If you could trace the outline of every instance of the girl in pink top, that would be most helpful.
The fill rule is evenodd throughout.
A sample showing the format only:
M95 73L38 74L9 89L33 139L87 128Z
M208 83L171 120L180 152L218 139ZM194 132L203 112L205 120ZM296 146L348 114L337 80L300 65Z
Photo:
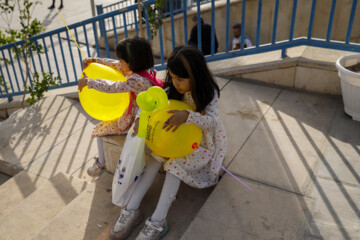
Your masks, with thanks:
M93 177L97 177L105 168L105 161L101 136L126 134L129 129L134 122L136 114L139 109L135 101L136 95L152 86L162 86L162 82L155 78L155 72L149 71L154 65L153 55L150 43L146 39L136 37L129 39L125 39L119 43L116 48L116 53L119 60L108 59L104 58L89 58L84 60L83 65L85 69L90 63L95 62L109 66L122 72L127 80L126 82L116 81L116 82L103 79L92 79L87 77L85 73L83 78L79 80L78 85L80 92L85 85L90 89L92 88L102 92L110 93L129 92L130 94L130 103L128 107L120 118L112 121L102 122L98 123L95 127L92 136L97 138L99 157L95 159L94 165L88 169L88 174Z

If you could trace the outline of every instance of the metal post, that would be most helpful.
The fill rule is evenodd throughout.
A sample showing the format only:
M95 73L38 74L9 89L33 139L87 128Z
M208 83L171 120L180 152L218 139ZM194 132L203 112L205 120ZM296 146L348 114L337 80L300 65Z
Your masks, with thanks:
M104 19L100 20L99 19L100 32L100 36L104 35L105 34L106 34L105 24ZM103 9L102 5L96 5L97 10L97 14L99 15L103 14ZM105 28L105 32L101 32L104 30Z
M92 17L95 17L95 5L94 0L90 0L91 9L92 13Z

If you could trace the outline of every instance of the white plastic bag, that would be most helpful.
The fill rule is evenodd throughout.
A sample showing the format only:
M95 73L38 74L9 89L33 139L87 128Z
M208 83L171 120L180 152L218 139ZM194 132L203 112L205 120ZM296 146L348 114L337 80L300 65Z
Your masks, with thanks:
M145 164L144 156L145 138L141 138L137 136L132 137L133 129L131 128L128 133L126 138L120 158L114 176L112 186L112 203L121 207L125 206L130 199L131 195L135 188L139 178L143 172Z

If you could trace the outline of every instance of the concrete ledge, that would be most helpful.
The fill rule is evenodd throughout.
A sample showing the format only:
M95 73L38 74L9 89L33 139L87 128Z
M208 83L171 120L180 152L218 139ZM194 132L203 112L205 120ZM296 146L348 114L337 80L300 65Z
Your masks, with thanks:
M125 141L126 135L120 135L118 136L108 136L102 137L103 141L104 152L107 171L113 174L114 174L115 170L121 154L123 146Z
M340 81L335 64L338 58L352 52L340 51L303 46L288 49L287 58L281 59L281 51L277 51L235 58L230 63L230 59L216 62L209 64L215 75L227 78L248 79L268 83L279 86L283 86L313 92L326 94L341 95L341 90Z
M5 119L6 119L13 113L20 109L30 106L31 105L26 102L24 102L24 106L22 106L22 96L15 96L14 98L13 96L13 101L10 102L6 99L1 99L0 104L0 118Z
M28 107L31 105L26 102L24 102L24 108L22 105L22 101L23 97L24 96L20 95L18 96L14 96L12 101L10 103L6 98L0 99L0 119L6 119L13 113L19 110L19 109L23 109ZM67 87L54 89L47 91L49 92L44 93L44 98L51 96L56 96L56 95L78 100L79 99L78 94L77 85L75 86ZM28 93L25 97L25 99L31 96Z
M126 135L117 135L113 136L106 136L102 137L103 141L104 154L105 156L106 169L109 173L114 174L115 171L119 160L120 158L126 137ZM145 148L145 159L147 159L151 158L150 153L148 148Z
M23 170L23 168L16 165L14 165L8 162L4 161L0 159L0 168L1 172L6 174L10 176L14 176L19 173Z

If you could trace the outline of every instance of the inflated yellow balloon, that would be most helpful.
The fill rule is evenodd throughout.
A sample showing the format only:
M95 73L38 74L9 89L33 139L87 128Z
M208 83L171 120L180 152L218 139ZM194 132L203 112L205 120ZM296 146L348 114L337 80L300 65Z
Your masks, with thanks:
M138 130L138 136L141 137L145 137L146 135L147 126L150 115L155 109L160 110L167 106L168 104L168 97L165 91L161 88L157 86L152 86L154 87L150 87L147 91L142 92L137 95L136 101L138 105L141 109L141 111Z
M89 89L86 85L79 94L80 103L86 112L91 116L96 119L103 121L111 121L121 117L128 106L130 101L128 92L122 93L106 93L98 91L94 89ZM122 73L110 67L100 64L96 63L92 63L84 69L84 73L86 74L88 78L97 79L97 78L109 80L114 81L121 81L123 82L127 80L122 74Z
M162 129L164 123L172 114L166 112L169 110L185 110L183 109L193 110L186 104L180 101L174 100L170 100L167 106L161 110L156 110L151 113L148 123L146 138L146 144L152 151L160 156L170 158L177 158L182 157L191 153L195 150L192 146L196 143L198 147L201 141L202 135L202 130L193 124L184 124L180 125L176 131L172 133L172 129L167 132L165 129Z

